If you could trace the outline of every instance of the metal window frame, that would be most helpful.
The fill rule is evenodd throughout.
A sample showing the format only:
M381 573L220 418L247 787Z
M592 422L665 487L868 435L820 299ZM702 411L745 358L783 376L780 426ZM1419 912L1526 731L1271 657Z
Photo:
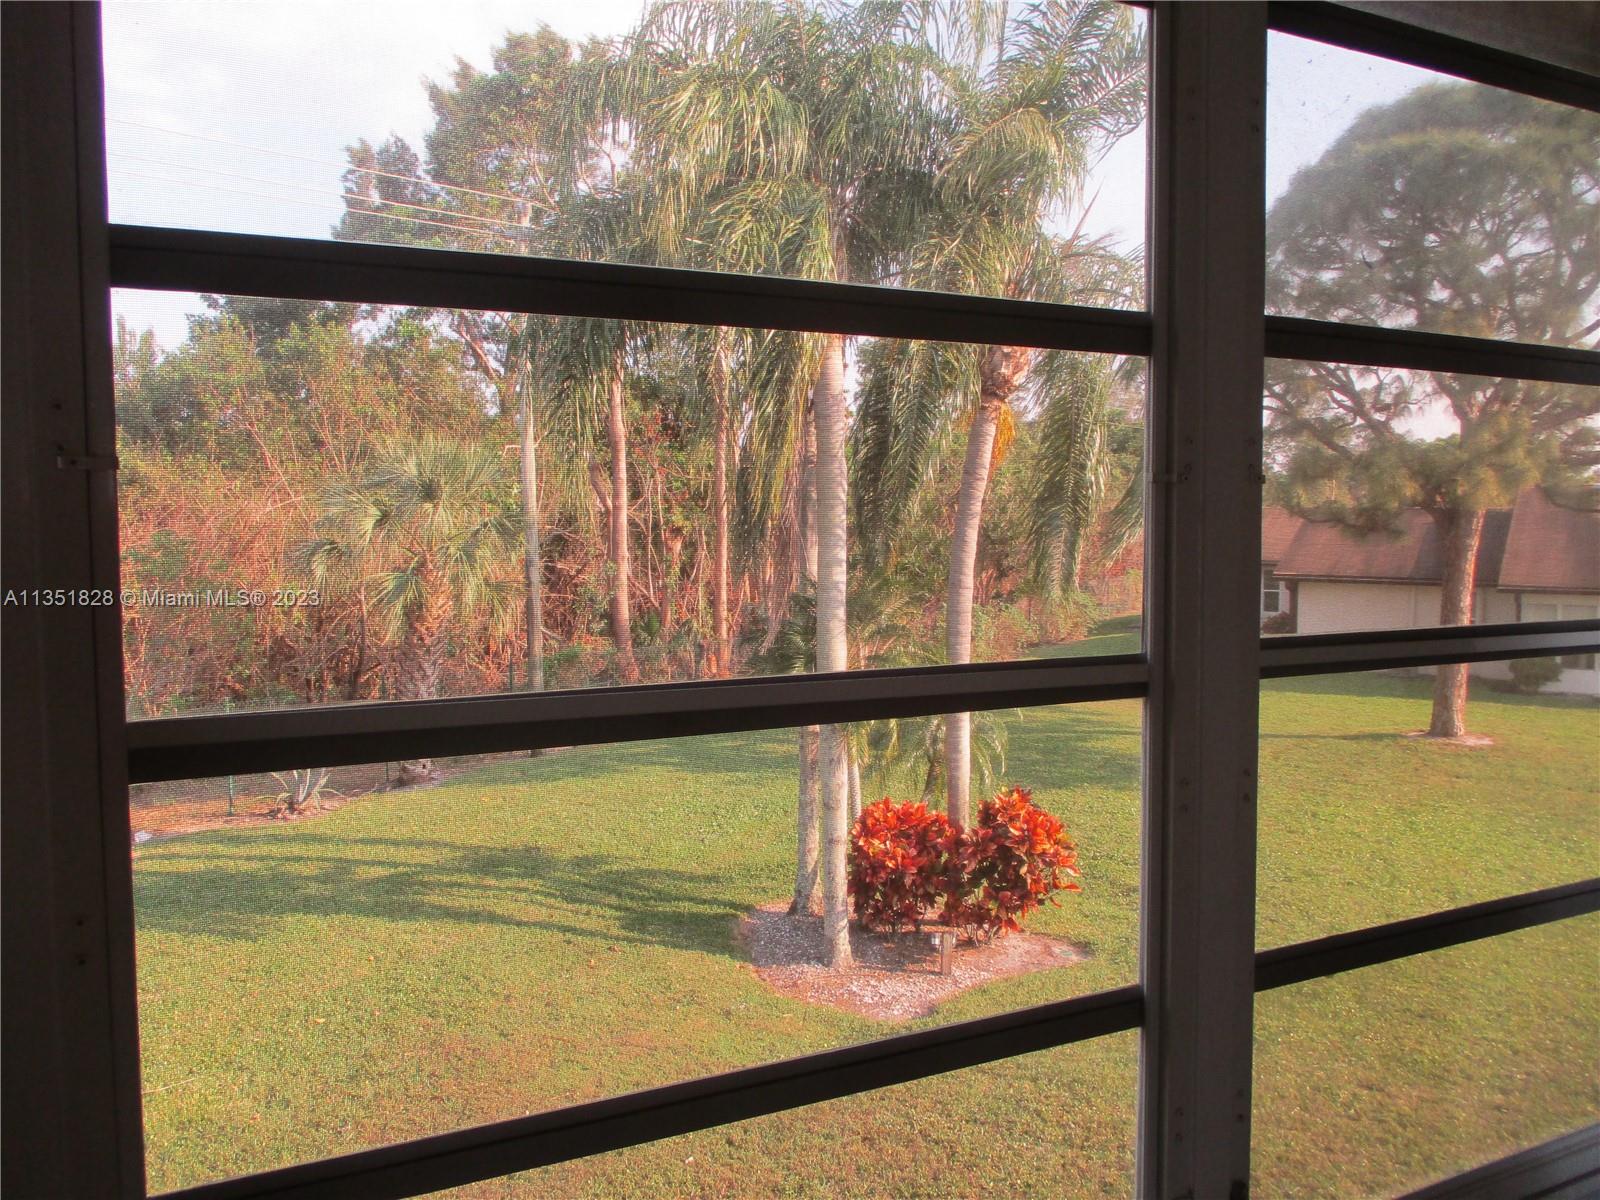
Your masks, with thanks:
M1408 1193L1400 1200L1529 1200L1591 1200L1600 1188L1600 1123L1596 1123Z
M1146 313L879 286L599 262L587 262L367 243L338 242L135 226L110 225L112 286L122 287L532 313L963 342L1008 344L1145 356L1150 352L1150 321Z
M119 615L112 608L21 608L7 608L0 623L4 659L3 852L4 916L3 1155L0 1188L15 1197L139 1197L145 1188L142 1140ZM99 53L99 10L85 5L0 5L0 85L4 91L4 341L3 534L5 587L117 588L118 571L115 481L109 473L80 469L114 452Z
M1260 5L1163 3L1156 6L1153 38L1148 290L1155 335L1151 372L1146 527L1146 627L1151 676L1145 726L1144 848L1141 858L1141 976L1147 1000L1139 1088L1135 1194L1142 1197L1222 1197L1242 1194L1249 1179L1255 865L1255 793L1261 564L1258 531L1261 505L1264 260L1266 13Z
M787 728L827 721L849 721L1134 698L1149 695L1150 667L1144 654L1074 660L1037 660L478 696L429 701L357 703L127 721L128 781L138 783L288 769L309 761L334 766L386 761L402 746L407 755L442 756L599 744ZM1529 624L1265 638L1259 641L1261 679L1600 652L1600 620Z
M1579 71L1547 62L1325 0L1268 0L1268 23L1273 30L1401 62L1574 107L1600 112L1600 80Z
M1266 317L1266 357L1295 359L1595 386L1600 386L1600 351L1339 323L1303 318L1270 315Z
M1143 1032L1138 1157L1139 1194L1237 1194L1247 1185L1252 995L1277 986L1595 910L1600 880L1258 953L1252 946L1258 679L1600 648L1600 621L1259 640L1259 551L1228 535L1259 512L1259 365L1268 354L1579 383L1600 383L1593 352L1261 317L1259 202L1268 26L1596 108L1594 80L1327 4L1154 4L1152 73L1151 309L1148 315L777 279L106 225L98 9L94 6L5 6L7 47L20 35L42 69L24 76L15 90L46 113L29 142L43 164L21 194L71 297L35 268L18 285L60 300L49 330L30 326L18 376L42 395L67 385L76 396L7 451L44 518L31 533L35 553L58 553L68 583L116 584L113 435L105 296L113 285L579 314L995 343L1149 356L1152 364L1146 654L1058 664L1017 663L125 722L120 677L120 617L114 607L46 626L7 615L7 660L16 639L54 670L61 696L95 695L90 724L75 722L61 707L45 712L30 794L7 788L8 885L13 861L38 854L45 869L38 923L50 933L29 948L34 972L72 1001L28 1030L41 1038L39 1059L74 1071L46 1093L31 1126L46 1140L31 1158L77 1181L75 1194L143 1196L126 784L243 763L291 765L312 745L344 762L417 752L420 739L449 752L769 727L876 714L1147 696L1141 983L1118 990L175 1193L186 1197L409 1195L1137 1027ZM64 380L46 381L51 340L65 341L81 366ZM13 63L7 58L7 140L14 138ZM609 735L600 740L575 727L574 705ZM1207 889L1192 889L1194 864L1210 855ZM76 1133L69 1145L47 1135L51 1123Z
M1600 911L1600 877L1556 886L1261 951L1255 955L1255 991L1265 991L1330 976Z

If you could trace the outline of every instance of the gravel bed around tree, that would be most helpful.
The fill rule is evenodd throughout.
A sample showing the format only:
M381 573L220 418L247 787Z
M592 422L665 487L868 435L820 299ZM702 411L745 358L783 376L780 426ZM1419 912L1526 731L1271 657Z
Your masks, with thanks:
M855 966L842 972L823 965L821 917L789 914L787 901L775 901L759 906L738 920L736 934L758 977L780 994L886 1021L903 1022L930 1015L939 1003L969 988L998 978L1072 966L1089 958L1088 948L1066 939L1030 933L1013 933L986 943L956 942L949 976L940 974L938 948L932 934L879 934L851 926L851 942Z

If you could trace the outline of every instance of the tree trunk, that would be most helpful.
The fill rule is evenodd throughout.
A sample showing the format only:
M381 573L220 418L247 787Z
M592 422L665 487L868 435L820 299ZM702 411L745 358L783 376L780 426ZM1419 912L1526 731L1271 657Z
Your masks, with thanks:
M1477 556L1485 517L1483 510L1455 510L1435 516L1443 546L1443 577L1441 591L1440 625L1445 626L1471 624ZM1447 738L1461 737L1465 732L1465 710L1468 692L1469 668L1468 664L1448 664L1437 667L1431 721L1427 736Z
M537 466L537 434L531 397L524 397L522 404L522 423L520 453L520 468L525 548L524 561L526 590L525 607L525 623L527 643L526 688L531 691L544 691L544 654L542 620L543 601L541 547Z
M971 659L973 616L973 586L982 510L997 427L998 403L984 396L970 426L964 467L956 512L949 569L946 619L947 661L963 664ZM945 718L946 813L952 822L965 826L970 822L970 757L971 715L957 712Z
M820 840L817 777L819 729L815 726L806 726L798 730L799 778L797 812L797 864L795 888L790 913L813 915L821 912L821 897L819 873Z
M713 482L715 533L715 560L712 601L715 674L722 676L732 671L729 631L729 528L728 465L729 421L725 345L720 338L715 353L712 382L715 407Z
M827 338L822 366L812 395L816 445L816 493L815 524L817 552L816 665L819 672L841 671L847 667L847 481L845 451L847 420L844 392L843 336L832 335ZM846 880L848 769L844 728L836 725L822 726L819 742L819 765L823 839L824 959L831 968L851 966Z
M396 693L400 700L422 700L438 698L447 636L453 610L446 582L435 568L426 565L420 570L423 597L420 607L411 614L401 642L396 669ZM438 780L439 772L431 757L401 761L393 786L398 788Z
M609 386L608 421L608 438L611 457L609 537L613 576L611 611L612 636L617 650L619 672L624 682L637 682L640 674L635 657L631 631L631 557L629 543L629 489L627 469L627 436L624 408L624 367L623 350L619 347L615 353Z
M849 755L848 767L849 791L849 811L850 823L853 828L855 822L860 816L862 808L862 789L860 765L856 755L852 751Z
M817 451L815 394L806 414L800 449L800 500L797 516L801 574L813 583L818 580L819 556L817 521ZM819 378L818 387L822 386Z
M947 592L947 661L963 664L971 659L974 585L979 534L1000 414L1012 402L1035 351L1017 347L992 346L985 352L980 368L979 402L970 427L953 533ZM970 820L970 772L971 714L949 714L945 720L945 760L947 815L951 821L965 826Z
M822 911L821 879L819 874L821 846L818 764L820 728L814 725L800 728L798 735L799 763L796 889L790 912L820 915ZM782 606L769 606L771 614L764 651L776 639L781 621L787 617L787 599L793 587L806 580L815 585L815 552L807 559L804 529L813 506L814 474L805 468L804 446L810 444L810 408L805 414L806 425L796 471L798 487L787 518L787 571L782 577ZM774 586L773 598L779 598L780 587ZM774 562L775 586L777 582L777 566Z

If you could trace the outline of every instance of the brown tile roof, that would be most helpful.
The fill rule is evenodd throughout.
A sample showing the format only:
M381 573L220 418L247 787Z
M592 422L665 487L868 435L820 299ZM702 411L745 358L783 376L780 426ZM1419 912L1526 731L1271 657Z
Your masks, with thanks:
M1266 565L1279 562L1302 524L1305 520L1280 507L1266 506L1263 511L1262 536L1262 560Z
M1553 504L1541 489L1529 488L1519 495L1512 513L1506 548L1500 572L1500 587L1505 590L1534 590L1568 592L1600 592L1600 513L1570 510Z
M1282 578L1437 584L1442 582L1442 547L1437 525L1423 510L1409 508L1400 515L1398 534L1361 534L1332 523L1303 521L1276 566L1275 574ZM1477 586L1496 586L1511 519L1510 510L1492 510L1487 513L1477 561Z

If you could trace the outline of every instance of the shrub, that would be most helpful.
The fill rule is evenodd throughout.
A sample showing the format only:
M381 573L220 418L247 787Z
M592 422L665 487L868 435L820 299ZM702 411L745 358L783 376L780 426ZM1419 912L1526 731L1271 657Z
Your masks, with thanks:
M992 661L1014 659L1023 656L1023 650L1038 641L1038 628L1025 611L1017 604L1000 604L974 607L973 658L978 661Z
M934 912L969 938L988 938L1020 929L1023 920L1060 890L1078 891L1076 852L1059 819L1033 804L1029 790L1013 787L982 803L976 825L968 830L951 824L943 814L929 811L924 803L897 803L888 797L865 808L852 829L847 885L858 922L868 929L896 932L916 928Z
M1286 611L1281 611L1266 618L1261 624L1261 633L1271 635L1291 634L1295 632L1294 613Z
M947 895L946 869L957 835L943 813L930 812L923 802L899 803L885 798L864 808L852 829L847 886L859 923L868 928L895 932L917 927L928 912L938 908Z
M1018 931L1026 918L1046 900L1056 904L1054 893L1061 890L1078 891L1076 848L1067 837L1059 819L1033 804L1030 791L1015 786L982 803L976 828L961 832L953 861L945 873L948 880L959 883L948 890L943 918L971 937L992 937L1007 931Z
M1509 664L1513 691L1525 694L1536 694L1546 685L1558 681L1562 674L1562 668L1558 659L1546 657L1514 660Z
M297 769L282 773L274 772L273 776L280 788L275 798L276 806L271 815L283 818L292 818L320 808L322 792L328 782L330 771L326 768Z

